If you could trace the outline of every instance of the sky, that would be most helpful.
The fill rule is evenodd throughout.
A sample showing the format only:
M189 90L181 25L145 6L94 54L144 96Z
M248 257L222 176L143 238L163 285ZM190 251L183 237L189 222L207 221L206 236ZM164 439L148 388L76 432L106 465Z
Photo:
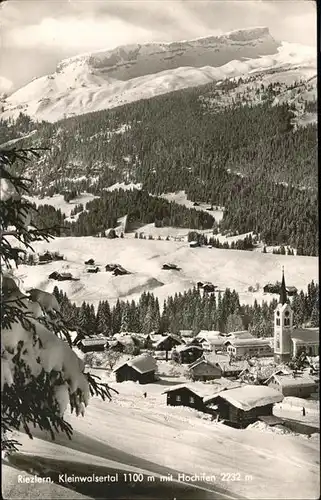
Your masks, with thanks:
M316 3L312 0L120 0L7 0L0 4L0 87L8 91L15 89L42 75L54 72L57 64L61 59L85 52L103 49L110 49L120 45L158 41L167 42L220 34L228 31L256 26L268 26L273 37L279 40L316 46Z

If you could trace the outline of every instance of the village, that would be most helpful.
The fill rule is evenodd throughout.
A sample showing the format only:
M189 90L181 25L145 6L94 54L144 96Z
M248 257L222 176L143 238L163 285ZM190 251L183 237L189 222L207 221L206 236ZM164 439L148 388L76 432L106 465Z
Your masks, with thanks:
M103 335L86 336L78 332L72 333L74 349L84 360L87 366L99 373L109 373L120 391L122 382L132 381L143 386L143 395L147 399L152 386L156 384L168 406L184 406L205 414L213 421L241 429L259 422L271 429L281 429L309 436L319 432L318 418L319 390L319 328L294 328L293 323L293 312L287 300L287 289L283 273L278 304L274 314L274 336L269 338L255 338L248 330L225 333L201 330L196 336L192 330L181 330L179 334L151 332L147 334L128 332L121 332L109 338ZM311 422L311 407L317 412ZM168 378L168 374L177 374L173 377ZM289 411L282 412L282 407Z

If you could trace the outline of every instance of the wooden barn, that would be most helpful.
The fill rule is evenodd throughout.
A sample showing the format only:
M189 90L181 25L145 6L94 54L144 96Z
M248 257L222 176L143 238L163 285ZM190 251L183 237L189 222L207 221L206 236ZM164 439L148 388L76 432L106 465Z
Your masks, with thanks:
M167 402L166 400L168 406L184 406L193 408L199 411L208 412L209 410L206 406L203 401L204 396L209 394L211 391L211 386L196 382L191 384L181 384L173 386L164 391L163 394L167 394Z
M168 334L157 341L153 346L156 351L170 351L177 346L180 345L184 344L184 342L176 336L172 334Z
M77 347L83 352L85 353L92 352L101 352L105 350L106 347L107 349L108 342L106 338L83 338L77 343Z
M172 352L172 357L173 361L174 361L181 364L190 364L192 363L202 356L203 352L203 351L202 347L195 345L184 345L180 346L177 346Z
M317 385L314 379L307 375L284 374L284 373L277 372L265 381L265 385L279 391L284 396L290 396L302 398L308 398L312 393L317 392Z
M226 390L212 396L207 396L203 398L204 403L212 413L225 423L234 427L243 428L256 421L263 416L273 416L273 404L283 401L283 395L278 391L269 387L253 385L245 385L241 387Z
M118 340L108 340L108 349L112 351L124 353L126 347L123 343Z
M193 381L204 381L217 379L221 377L221 369L217 366L204 358L200 358L189 366L188 371L190 376Z
M142 354L131 359L123 363L114 369L115 376L117 382L132 381L137 382L141 384L146 384L154 382L156 380L156 376L157 364L154 358L148 354Z

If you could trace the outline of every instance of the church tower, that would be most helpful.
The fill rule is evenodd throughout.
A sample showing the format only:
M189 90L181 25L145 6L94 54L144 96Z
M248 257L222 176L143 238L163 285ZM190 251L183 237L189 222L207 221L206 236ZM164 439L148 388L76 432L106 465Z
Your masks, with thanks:
M291 359L292 355L292 342L291 337L293 329L293 312L291 306L287 304L287 295L284 275L284 271L282 268L282 279L279 302L274 313L274 358L276 362L285 362Z

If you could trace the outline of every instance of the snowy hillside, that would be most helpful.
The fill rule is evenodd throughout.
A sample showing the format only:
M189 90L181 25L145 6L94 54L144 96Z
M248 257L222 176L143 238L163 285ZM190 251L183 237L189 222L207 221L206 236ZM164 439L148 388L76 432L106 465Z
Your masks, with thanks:
M273 71L276 76L286 73L288 81L292 82L304 78L309 78L316 75L316 54L313 49L298 44L282 43L274 41L266 27L233 32L222 36L168 44L150 44L119 47L111 51L101 51L64 60L58 65L55 73L37 78L1 101L3 109L2 118L15 117L22 112L36 119L54 122L66 117L115 107L126 103L148 98L181 89L200 85L229 78L257 74L260 79L262 73Z
M190 248L187 242L148 240L136 239L132 236L113 240L91 237L57 238L49 244L43 242L34 244L34 249L39 252L50 247L50 251L58 251L65 256L66 260L39 266L18 266L17 274L24 282L25 288L34 287L51 292L56 284L66 292L70 300L80 305L84 301L98 305L99 300L107 300L114 304L117 298L135 300L145 291L152 291L161 301L170 295L188 290L199 281L210 281L223 290L228 287L237 291L240 295L241 302L253 304L254 300L269 300L274 296L263 293L263 285L280 280L281 266L284 265L288 282L300 289L305 290L309 282L318 280L318 258L276 255L245 251L202 248ZM67 271L80 280L58 282L47 278L54 271ZM133 274L121 276L114 276L103 267L109 263L117 263ZM87 274L84 262L90 258L95 259L96 265L100 266L101 272L94 274ZM179 272L162 270L162 265L167 262L172 262L183 269ZM260 283L260 289L257 293L248 292L248 287L256 284Z
M40 464L48 470L71 471L76 474L84 475L100 466L111 471L135 471L152 474L157 478L172 472L172 480L167 485L172 491L157 490L158 496L162 491L162 498L173 498L174 491L178 498L187 498L195 500L234 498L262 499L291 498L295 499L317 498L319 490L319 436L309 440L306 436L282 435L255 429L238 430L212 422L204 414L190 408L166 406L166 398L163 391L176 381L169 378L157 383L140 386L132 382L110 383L120 393L107 403L93 397L87 409L85 418L66 415L66 419L72 423L75 432L71 442L59 434L54 443L36 439L32 441L21 434L23 445L20 463L24 460L36 469ZM194 495L188 495L188 490L179 496L178 490L187 483L178 482L179 474L215 476L211 481L193 479L188 483L189 487L196 488ZM224 481L225 473L239 474L239 481ZM37 430L34 434L39 438L44 436ZM122 486L121 479L117 485L118 493ZM106 380L103 370L97 373ZM155 498L145 492L145 498ZM142 397L145 390L148 397ZM160 484L160 489L167 486Z

